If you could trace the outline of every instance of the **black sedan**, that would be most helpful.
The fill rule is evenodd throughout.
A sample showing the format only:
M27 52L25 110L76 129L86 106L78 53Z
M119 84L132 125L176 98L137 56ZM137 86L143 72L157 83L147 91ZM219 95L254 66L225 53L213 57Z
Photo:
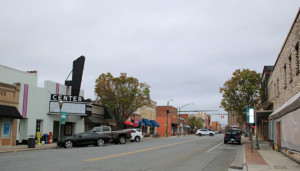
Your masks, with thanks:
M224 137L224 144L227 144L229 142L238 142L236 143L241 144L241 135L239 131L237 130L229 130L225 132Z
M57 141L57 146L68 148L72 148L73 146L84 145L90 145L103 146L104 144L109 142L109 137L103 134L100 134L91 132L88 132L84 133L80 133L76 135L69 137L62 138L62 139Z

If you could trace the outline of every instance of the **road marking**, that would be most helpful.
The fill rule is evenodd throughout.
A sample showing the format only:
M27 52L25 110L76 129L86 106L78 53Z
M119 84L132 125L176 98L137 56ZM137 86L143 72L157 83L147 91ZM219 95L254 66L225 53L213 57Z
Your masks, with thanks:
M208 153L220 145L224 143L222 142L220 143L209 150L206 152Z
M112 155L106 156L95 158L89 159L84 161L94 162L92 161L94 161L106 159L118 157L128 155L137 153L144 152L152 150L154 150L158 149L172 146L181 144L185 143L199 140L200 139L196 139L194 140L190 140L177 143L170 144L154 147L140 150L129 152L123 153Z

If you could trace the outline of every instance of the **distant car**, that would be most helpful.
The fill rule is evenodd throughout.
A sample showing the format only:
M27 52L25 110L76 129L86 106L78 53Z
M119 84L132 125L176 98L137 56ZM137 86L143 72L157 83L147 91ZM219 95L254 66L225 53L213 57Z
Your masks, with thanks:
M126 129L131 131L131 137L130 141L132 142L136 141L134 142L140 142L143 137L141 130L137 128L133 128L129 129Z
M213 136L215 133L213 131L206 129L199 129L196 131L196 135L200 136L204 135L208 135Z
M236 143L241 144L241 135L239 131L237 130L229 130L225 132L224 137L224 144L227 144L229 142L238 142Z
M90 132L85 132L87 133L80 133L76 135L68 137L62 138L61 140L57 141L57 146L63 147L66 148L72 148L73 146L86 145L90 145L103 146L104 144L109 142L109 138L107 135Z
M215 134L219 134L220 132L217 130L214 131Z

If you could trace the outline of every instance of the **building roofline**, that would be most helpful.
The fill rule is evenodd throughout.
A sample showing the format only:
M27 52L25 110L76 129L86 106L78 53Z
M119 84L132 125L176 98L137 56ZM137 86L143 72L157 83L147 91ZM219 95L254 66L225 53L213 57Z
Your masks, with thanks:
M299 18L300 12L300 6L297 13L297 14L293 22L292 26L291 26L289 31L284 42L280 51L277 58L275 63L274 66L275 67L281 54L283 50L283 48L284 48L291 33L293 28L296 23L298 16Z

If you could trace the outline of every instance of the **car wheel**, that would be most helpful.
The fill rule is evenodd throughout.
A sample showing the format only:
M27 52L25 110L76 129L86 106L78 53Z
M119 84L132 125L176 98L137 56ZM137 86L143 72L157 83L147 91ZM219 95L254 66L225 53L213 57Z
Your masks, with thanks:
M238 141L239 146L241 143L241 141Z
M64 147L67 148L72 148L73 146L73 142L71 140L67 140L66 142L65 140Z
M96 143L96 145L102 147L100 146L104 146L105 143L103 139L98 139Z
M228 141L224 140L224 144L227 144L227 142Z
M119 137L119 143L121 144L125 144L126 142L126 140L124 136L120 136L122 137Z
M202 136L202 134L200 133L197 135Z
M208 135L213 136L213 134L211 133Z
M136 137L135 138L135 142L140 142L140 137L138 136Z

